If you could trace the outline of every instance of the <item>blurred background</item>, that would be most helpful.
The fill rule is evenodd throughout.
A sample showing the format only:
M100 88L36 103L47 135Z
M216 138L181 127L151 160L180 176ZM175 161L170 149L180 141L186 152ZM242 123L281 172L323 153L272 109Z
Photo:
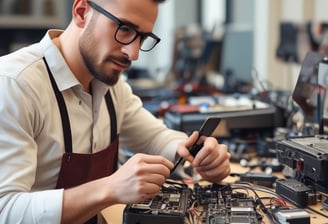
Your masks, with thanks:
M321 44L323 37L324 25L328 16L325 10L328 6L328 2L324 0L314 0L310 1L302 0L181 0L177 1L167 0L160 8L159 19L154 30L162 39L161 43L152 51L148 53L140 53L140 60L135 63L134 67L147 70L154 79L162 81L168 78L193 79L206 74L216 88L222 89L224 85L222 79L230 77L231 85L239 85L239 82L251 82L251 69L256 69L259 79L263 80L267 88L290 90L294 88L302 60L308 50ZM71 17L70 15L72 0L0 0L0 54L4 54L26 44L38 41L47 28L65 28Z
M304 58L309 51L325 53L327 44L328 16L326 12L328 8L328 1L322 0L182 0L176 1L168 0L160 6L159 16L154 31L162 40L157 47L150 52L140 52L140 60L136 61L124 74L136 94L140 96L144 102L145 107L157 116L163 117L170 110L197 111L211 109L215 112L226 111L250 111L242 106L245 102L254 111L254 99L273 105L275 110L282 109L281 117L277 125L269 125L272 130L278 126L296 125L299 120L295 121L289 116L297 110L290 98L297 82ZM8 53L28 44L39 41L48 28L57 28L64 29L67 25L71 18L71 12L72 0L0 0L0 55ZM226 104L224 108L218 107L219 96L230 96L226 102L237 105L232 101L238 99L238 107L227 108ZM312 116L317 109L315 105L311 110L310 122L319 123L320 116ZM191 106L177 109L177 105ZM241 95L248 100L239 101ZM259 126L258 121L253 121Z

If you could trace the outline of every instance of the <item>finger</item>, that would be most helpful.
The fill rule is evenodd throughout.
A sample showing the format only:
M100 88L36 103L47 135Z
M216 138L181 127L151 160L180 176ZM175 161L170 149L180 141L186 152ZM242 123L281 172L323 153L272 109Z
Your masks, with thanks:
M151 174L147 174L139 176L135 176L133 182L135 184L133 184L135 188L139 195L140 194L150 193L152 194L158 192L165 182L166 181L166 177L160 174L153 173Z
M160 191L161 187L161 186L158 185L150 182L139 182L139 185L135 187L136 189L137 194L141 196L149 195L153 195L158 193Z
M220 147L219 146L216 139L212 137L209 137L204 141L204 145L196 156L193 162L193 165L196 166L202 166L212 162L217 156L219 156Z
M135 171L132 172L134 172L136 176L144 176L145 179L149 179L149 175L155 174L153 175L159 175L165 177L163 178L168 178L170 175L170 171L171 169L161 164L148 164L146 163L141 166L136 167Z
M222 163L227 160L230 161L230 154L226 151L228 150L226 145L221 145L223 144L219 145L218 145L215 152L209 153L209 155L202 160L201 159L200 166L207 166L214 162L214 160L217 160L216 163Z
M166 180L166 177L162 175L156 174L149 174L147 178L148 178L147 181L148 183L157 185L159 188L162 187Z
M134 157L134 159L138 162L136 163L143 164L159 164L166 167L169 170L173 168L173 163L167 159L162 156L155 155L141 154L136 154Z
M220 164L229 163L230 161L230 152L229 154L226 150L226 148L223 144L223 146L219 148L219 153L217 154L212 154L203 160L201 161L199 166L196 166L201 170L209 170L214 168L218 166L220 166Z
M222 162L220 158L218 157L216 158L215 159L208 162L207 164L198 166L197 167L195 166L197 169L197 170L201 171L205 171L203 172L208 171L214 169L220 166L221 163L222 165Z
M205 171L201 171L197 170L202 177L203 178L208 181L214 182L218 182L225 178L230 174L231 170L229 164L225 164L221 166L216 168L216 169L207 170Z

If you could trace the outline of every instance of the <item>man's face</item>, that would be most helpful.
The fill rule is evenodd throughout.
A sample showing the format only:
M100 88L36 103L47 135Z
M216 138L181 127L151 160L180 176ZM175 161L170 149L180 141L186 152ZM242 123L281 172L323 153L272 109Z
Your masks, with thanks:
M138 59L140 46L140 38L138 37L135 41L128 45L122 45L115 40L114 36L118 26L115 22L103 15L97 12L90 7L89 10L93 10L91 18L89 22L84 29L79 40L79 47L81 55L88 69L94 77L110 85L114 85L118 81L120 73L131 65L131 62ZM134 25L138 31L145 32L152 32L152 31L157 15L158 5L151 0L112 0L108 1L95 1L99 5L119 19Z

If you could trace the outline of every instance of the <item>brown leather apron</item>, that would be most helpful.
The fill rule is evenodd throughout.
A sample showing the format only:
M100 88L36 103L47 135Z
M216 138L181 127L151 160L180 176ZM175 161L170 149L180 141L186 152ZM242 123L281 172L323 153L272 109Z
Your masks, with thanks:
M55 93L58 105L60 111L64 136L65 152L62 157L62 161L56 188L69 188L100 178L110 175L117 169L119 136L117 133L117 123L115 110L110 92L109 90L106 94L105 98L111 121L111 142L108 147L98 152L91 154L87 154L73 153L71 131L68 113L64 99L60 91L59 90L47 63L45 59L44 59L53 89ZM97 221L96 216L86 223L96 223Z

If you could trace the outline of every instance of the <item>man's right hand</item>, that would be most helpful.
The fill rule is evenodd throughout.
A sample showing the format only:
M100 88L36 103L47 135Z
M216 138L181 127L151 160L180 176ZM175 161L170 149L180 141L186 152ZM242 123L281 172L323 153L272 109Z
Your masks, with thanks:
M170 175L170 171L173 167L173 163L165 158L161 156L150 155L146 154L136 154L124 163L115 173L108 177L108 188L112 192L111 199L112 201L114 199L115 203L126 204L139 202L146 199L152 198L159 192L161 187Z
M62 223L82 223L89 219L106 207L116 204L130 204L139 202L154 197L160 191L161 187L170 175L170 171L173 167L173 163L161 156L157 156L145 154L136 154L128 160L112 175L92 181L70 189L65 189L64 194L64 201L62 217Z

